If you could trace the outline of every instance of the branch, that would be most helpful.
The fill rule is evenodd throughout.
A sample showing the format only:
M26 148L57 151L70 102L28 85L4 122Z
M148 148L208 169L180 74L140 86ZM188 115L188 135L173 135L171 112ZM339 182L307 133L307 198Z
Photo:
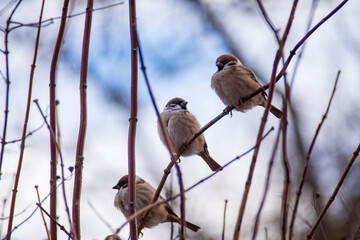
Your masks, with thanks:
M4 43L5 51L4 49L5 59L5 67L6 71L5 76L6 74L5 82L6 80L5 101L4 120L4 124L1 143L0 158L0 179L1 181L2 170L1 172L2 167L3 159L5 148L7 130L7 126L9 109L9 99L10 85L9 54L9 47L8 42L10 25L11 19L19 6L22 0L19 0L7 20L7 24L5 29L3 30L5 31L4 38Z
M343 0L337 7L326 16L305 35L295 46L290 52L290 54L285 62L283 67L276 77L276 81L278 81L285 73L288 66L296 52L305 42L317 29L329 19L338 11L349 1L347 0Z
M118 228L115 233L118 234L125 225L129 222L135 219L139 216L149 211L153 208L166 202L172 201L173 200L181 196L183 194L181 193L178 194L173 196L167 199L160 201L160 200L154 203L151 203L142 209L137 211L137 212L127 218L127 221ZM184 193L188 192L189 191L208 180L221 172L217 171L202 179L185 190ZM256 146L254 146L244 153L236 157L223 166L223 169L227 168L227 167L233 163L251 152L255 147ZM271 128L264 136L261 140L261 141L265 139L274 129L275 128Z
M50 121L50 127L55 137L56 133L56 77L57 65L65 32L66 24L66 19L69 2L69 0L64 0L62 11L62 16L56 41L53 53L52 58L50 69L49 89ZM51 130L50 133L50 192L54 192L50 197L50 213L51 217L56 219L57 213L57 207L56 180L57 164L57 160L56 143L51 139L57 139L51 137ZM50 223L50 228L51 240L57 240L57 230L56 225L52 220Z
M316 140L322 126L324 122L327 117L332 101L334 96L341 71L338 71L338 72L334 86L328 105L326 110L322 118L322 119L317 128L314 136L309 148L308 153L307 153L302 176L297 192L291 220L289 228L289 239L292 239L297 211L301 196L304 183L305 183L305 179L309 165L310 159L311 154Z
M290 164L289 162L287 148L287 123L288 125L287 117L288 103L290 99L290 93L286 79L284 79L285 91L285 97L283 100L283 117L281 120L282 142L282 160L284 173L285 177L284 181L283 192L281 213L282 217L281 230L281 234L282 240L286 240L286 234L288 223L288 218L289 206L288 202L290 190L291 176L290 178L291 172Z
M149 80L146 73L146 69L143 58L142 50L140 42L139 36L137 36L137 43L139 52L139 56L141 65L141 69L143 73L144 77L149 93L154 108L160 125L160 129L165 139L166 146L168 150L171 157L171 160L167 167L164 171L164 174L157 188L151 203L155 203L158 199L167 179L167 178L170 173L172 168L181 155L179 154L174 154L175 151L167 131L166 130L164 122L161 116L156 103L155 98L152 92ZM150 211L147 211L142 217L139 224L138 229L141 231L144 226L144 223ZM183 189L182 185L182 181L179 177L179 185L180 189ZM182 223L185 223L185 219L181 214ZM178 174L182 175L179 171L180 169L176 168L178 171Z
M17 26L10 28L9 31L15 30L16 29L20 27L38 27L39 25L39 23L38 22L32 23L24 23L13 21L10 22L13 24L17 24ZM54 23L55 20L58 20L63 18L61 15L60 17L56 17L47 19L41 22L42 27L45 27L50 25ZM115 4L110 4L106 6L93 9L90 11L95 12L101 10L103 10L114 7L120 5L124 4L123 0L122 2L114 3ZM82 12L66 16L67 20L68 19L75 17L81 16L87 13L86 12L86 11Z
M84 155L85 140L87 123L87 76L88 66L89 50L92 18L93 0L88 0L87 3L85 21L82 50L81 66L80 73L80 123L79 130L76 153L75 168L75 174L73 194L73 204L72 209L74 229L75 229L74 234L77 239L81 240L80 221L80 203L82 184L82 174Z
M14 227L13 228L11 231L11 233L20 227L22 225L28 221L28 220L32 218L32 217L35 213L37 211L38 207L36 207L30 215L24 220ZM41 204L45 202L54 192L50 192L41 202ZM65 177L65 181L70 180L72 176L72 172L66 179ZM62 185L64 184L61 181L56 187L56 189ZM9 233L1 240L3 240L7 239L7 237L10 233ZM16 215L19 215L26 211L26 209L21 212ZM0 220L5 220L10 218L8 217L7 217L5 218ZM14 218L16 216L15 214Z
M135 166L135 141L136 133L137 113L138 107L137 109L138 73L138 60L137 56L138 52L137 30L136 15L136 5L135 0L129 0L129 18L130 28L131 50L131 105L129 122L128 143L128 174L129 178L128 187L128 214L131 215L136 212L135 205L136 201L135 180L136 175ZM130 234L131 240L138 240L137 224L136 220L133 220L130 224Z
M224 210L223 219L223 223L222 234L222 238L220 239L225 240L225 235L226 219L226 213L228 200L226 198L225 200Z
M66 195L65 184L64 164L63 158L60 146L56 140L56 137L54 132L50 125L48 123L44 114L41 109L37 99L35 99L34 102L38 108L40 113L42 116L48 129L49 129L52 142L56 145L55 146L60 158L60 162L62 178L62 190L65 208L65 210L67 214L68 219L70 228L73 229L73 224L72 224ZM76 235L75 238L76 239L77 239ZM56 191L55 189L54 194Z
M42 204L37 203L36 204L41 210L43 212L50 218L52 222L53 222L57 225L58 225L61 230L64 231L65 234L71 239L72 237L70 233L65 229L65 227L57 222L56 219L53 218L41 205Z
M271 157L269 162L267 174L265 184L263 196L261 202L256 216L254 225L253 230L252 240L255 240L257 235L258 230L258 226L260 222L261 213L266 199L270 183L270 179L273 165L277 150L279 142L281 130L280 126L277 134L273 149Z
M50 237L50 233L48 228L47 225L43 212L44 211L41 211L41 215L44 225L47 236L47 238L48 240L52 239ZM38 189L38 185L33 186L35 187L38 201L39 206L41 203L40 197Z
M30 72L28 92L26 108L24 123L23 127L22 134L18 164L15 179L12 197L11 201L9 218L7 238L9 240L11 239L11 233L13 221L13 217L15 209L16 197L18 190L18 186L20 179L21 169L22 165L25 146L27 127L30 111L31 102L32 88L35 69L37 56L38 48L40 37L40 33L41 27L39 27L37 33L35 44L34 54ZM39 18L39 22L41 22L43 13L44 5L44 0L42 2L42 4ZM19 1L12 13L11 16L19 5L21 1ZM5 145L5 135L3 135L2 143ZM11 17L7 20L10 21ZM10 82L7 83L10 84Z
M332 203L335 199L335 198L345 179L347 175L350 170L352 165L356 159L359 154L360 150L360 144L359 144L348 164L342 175L337 184L333 192L325 206L321 212L313 226L307 235L307 239L309 240L313 238L312 237L316 229L320 223L320 222L326 213Z

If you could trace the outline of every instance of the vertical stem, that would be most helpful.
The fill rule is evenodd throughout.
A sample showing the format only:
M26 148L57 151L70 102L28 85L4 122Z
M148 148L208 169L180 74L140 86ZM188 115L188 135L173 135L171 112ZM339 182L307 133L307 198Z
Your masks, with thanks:
M309 232L307 236L307 240L313 239L312 238L312 237L320 223L320 222L326 213L332 203L335 199L336 196L344 181L354 162L359 155L360 149L360 144L359 144L347 166L339 180L333 192L328 201L316 220L316 221Z
M138 64L138 53L137 36L136 13L136 5L135 0L129 0L129 16L130 28L131 50L131 106L129 122L128 145L128 164L129 186L129 215L135 214L135 203L136 199L135 192L135 140L136 134L137 112L137 98ZM130 236L132 240L137 240L138 237L136 220L130 221Z
M30 73L29 82L27 101L25 117L22 133L19 158L15 179L11 203L9 218L7 237L6 236L7 240L11 239L12 226L15 207L16 198L17 190L19 182L25 147L25 143L26 137L27 127L30 111L32 91L33 81L36 64L37 55L39 43L40 36L41 24L45 1L43 0L42 3L39 19L39 25L36 38L34 52L33 60ZM12 16L16 9L19 5L21 1L19 1L11 15ZM8 25L10 22L10 17L8 20Z
M9 60L9 50L8 39L10 31L10 25L12 17L20 4L22 0L19 0L18 2L12 11L8 19L7 20L7 24L5 29L3 30L5 31L4 38L4 42L5 52L4 50L5 58L6 78L5 103L4 120L4 124L1 143L0 158L0 179L1 181L2 170L1 172L2 166L4 153L6 142L7 124L8 120L9 106L9 101L10 81Z
M49 96L50 106L50 127L56 136L56 81L56 75L57 65L64 36L66 25L66 19L69 2L69 0L64 0L62 11L62 16L60 24L56 42L53 53L50 70ZM50 192L52 193L50 196L50 216L54 219L56 219L57 212L56 199L57 199L56 188L57 156L57 152L56 145L52 138L50 132ZM51 220L50 224L50 228L51 240L57 240L57 226L55 222Z
M89 52L90 38L92 18L93 6L93 0L88 0L87 3L85 21L83 40L82 51L81 67L80 74L80 122L78 138L76 153L75 174L73 196L73 206L72 210L73 218L73 222L75 230L74 235L77 237L75 238L81 240L80 227L80 203L82 184L82 172L84 156L85 138L86 134L87 120L87 78L88 64Z

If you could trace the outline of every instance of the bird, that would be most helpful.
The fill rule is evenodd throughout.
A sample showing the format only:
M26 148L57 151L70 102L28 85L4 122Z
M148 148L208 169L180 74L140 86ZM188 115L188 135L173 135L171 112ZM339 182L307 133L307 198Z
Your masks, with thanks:
M161 223L174 222L180 224L182 220L175 213L168 203L165 202L153 208L152 209L144 222L144 228L151 228ZM153 187L140 177L136 175L135 180L135 192L136 196L135 205L135 209L138 211L150 204L153 198L156 191ZM128 204L128 175L124 175L126 176L121 177L117 184L112 188L118 190L114 200L114 204L116 208L120 209L126 218L129 217ZM200 228L200 227L192 223L185 221L185 226L192 231L197 232ZM143 214L136 218L138 224L143 215ZM158 202L165 200L161 195L157 201Z
M196 118L188 111L187 106L188 102L181 98L177 97L169 100L160 116L163 120L165 127L173 146L177 154L191 136L200 130L200 125ZM209 154L208 147L203 134L201 134L182 154L184 156L198 155L205 161L212 171L218 171L222 170L222 166L217 163ZM161 140L166 147L165 137L162 131L159 117L158 122L158 132Z
M242 103L240 102L242 98L250 94L260 88L261 86L252 70L242 65L239 59L229 54L225 54L218 57L216 61L216 65L218 69L213 75L211 79L211 86L225 105L235 107L236 111L244 112L257 105L266 107L267 101L265 92L263 92ZM278 118L281 118L283 114L281 110L271 105L270 112Z

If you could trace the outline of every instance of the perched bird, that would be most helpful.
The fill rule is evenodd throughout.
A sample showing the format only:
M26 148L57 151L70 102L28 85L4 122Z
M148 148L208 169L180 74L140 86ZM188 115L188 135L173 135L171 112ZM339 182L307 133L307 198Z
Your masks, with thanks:
M200 130L200 125L196 118L187 110L187 103L184 99L180 98L172 98L166 105L163 111L160 115L163 120L170 139L175 149L176 153L180 150L191 136ZM184 151L183 156L198 155L208 164L212 171L219 171L223 168L210 156L206 142L204 137L205 136L201 135ZM162 132L160 122L160 118L158 121L158 132L161 140L166 146L165 138Z
M213 74L211 81L211 86L226 106L235 106L237 110L243 112L257 105L265 107L267 102L266 96L265 92L259 94L248 100L243 103L240 103L240 100L244 97L250 94L260 88L261 86L257 80L255 74L248 68L242 65L240 61L235 57L229 54L225 54L217 58L216 63L217 68L218 66L218 71ZM278 118L282 118L282 111L271 105L270 112Z
M181 224L181 219L176 215L172 209L166 202L153 208L145 220L144 225L145 228L151 228L161 223L170 222L175 222ZM139 210L149 205L154 196L156 190L150 185L141 178L136 175L135 184L135 190L136 194L135 209ZM113 188L118 190L114 200L114 205L121 210L125 217L129 217L128 208L128 175L124 175ZM200 228L200 227L191 223L186 221L185 226L196 233ZM165 199L161 195L157 201L162 201ZM138 223L143 215L136 218Z

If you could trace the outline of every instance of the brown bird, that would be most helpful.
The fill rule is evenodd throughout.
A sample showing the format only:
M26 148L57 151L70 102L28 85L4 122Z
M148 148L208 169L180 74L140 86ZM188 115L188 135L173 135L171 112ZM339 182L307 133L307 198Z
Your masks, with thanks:
M211 86L226 106L234 106L236 110L243 112L250 109L255 106L258 105L265 107L267 102L266 95L265 91L257 95L243 103L240 103L240 100L244 97L250 94L260 88L261 86L257 80L255 74L248 68L242 65L240 61L235 57L229 54L225 54L217 58L216 63L217 68L218 66L218 71L213 74L211 81ZM281 110L271 105L270 112L278 118L281 118L283 114Z
M187 103L184 99L176 97L170 100L166 105L162 113L160 114L165 124L165 127L169 135L171 141L175 149L176 153L179 151L191 136L200 130L200 125L196 118L187 110ZM212 171L219 171L223 168L209 155L208 148L203 133L184 151L183 156L199 155L205 161ZM160 123L158 119L158 132L161 140L166 146L165 138L162 133Z
M161 223L171 222L175 222L181 224L181 219L176 215L172 209L167 203L163 203L153 208L145 220L144 225L145 228L151 228ZM155 189L141 178L136 176L135 182L136 182L135 188L136 196L135 207L137 211L149 205L155 193ZM124 175L113 188L118 190L114 200L115 207L119 208L126 218L129 217L128 208L128 175ZM200 228L200 227L191 223L186 221L185 226L196 233ZM165 199L161 195L157 201L162 201ZM143 214L136 218L138 223Z

